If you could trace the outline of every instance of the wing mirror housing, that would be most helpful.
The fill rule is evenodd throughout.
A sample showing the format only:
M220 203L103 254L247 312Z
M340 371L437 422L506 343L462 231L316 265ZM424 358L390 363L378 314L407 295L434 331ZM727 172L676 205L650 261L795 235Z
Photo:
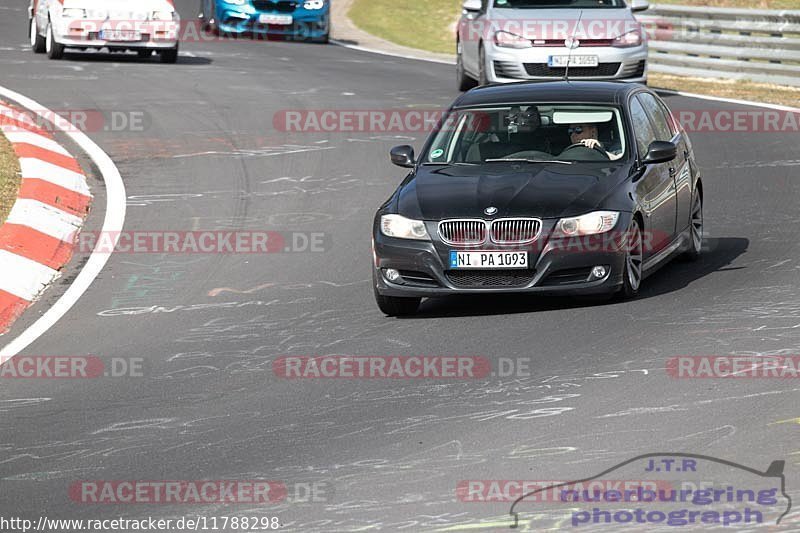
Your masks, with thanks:
M648 152L642 162L644 165L670 162L677 157L677 146L675 143L668 141L653 141L648 148Z
M631 6L632 12L640 12L648 10L650 6L649 0L633 0Z
M390 152L391 162L395 165L405 168L412 168L416 165L414 159L415 155L413 147L406 145L393 147Z
M463 14L469 16L473 18L480 12L482 8L482 4L481 0L465 0L462 5Z

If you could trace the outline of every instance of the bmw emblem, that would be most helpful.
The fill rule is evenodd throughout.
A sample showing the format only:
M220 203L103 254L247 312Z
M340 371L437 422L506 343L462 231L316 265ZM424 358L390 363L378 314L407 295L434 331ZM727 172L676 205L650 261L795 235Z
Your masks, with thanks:
M492 206L485 208L484 212L486 215L491 216L495 215L498 211L499 210L495 207Z

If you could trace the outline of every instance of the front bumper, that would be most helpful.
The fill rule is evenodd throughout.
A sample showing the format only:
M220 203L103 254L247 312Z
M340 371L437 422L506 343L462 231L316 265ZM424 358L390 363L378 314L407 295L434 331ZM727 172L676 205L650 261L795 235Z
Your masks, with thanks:
M570 53L565 47L538 47L519 50L499 47L487 42L486 59L486 69L488 80L493 83L515 82L523 80L545 81L564 78L565 68L548 68L549 56L564 56ZM598 55L599 67L569 67L569 78L573 80L615 80L638 83L646 82L647 76L647 45L627 48L603 47L591 47L579 48L572 51L572 55Z
M178 21L121 21L117 24L113 21L97 21L81 19L66 19L54 25L54 35L57 42L67 47L88 48L139 49L153 49L158 50L173 49L178 46L178 35L180 25ZM137 32L141 37L137 40L114 41L102 39L102 33L104 29L131 31Z
M308 10L300 6L292 12L281 12L273 10L259 10L254 5L231 6L223 2L217 9L217 26L222 33L238 35L243 34L256 34L282 36L300 39L318 39L328 36L330 29L330 18L329 5L317 10ZM291 16L292 20L291 24L269 24L260 22L262 15L281 16Z
M377 229L373 231L376 287L379 293L385 296L408 297L433 297L457 294L524 293L580 294L585 295L615 293L622 284L626 253L618 243L623 232L617 228L627 228L630 222L631 214L622 213L615 229L604 236L577 240L549 239L556 220L543 221L543 230L538 240L529 245L512 247L496 245L484 245L483 250L514 251L528 250L530 269L516 270L451 270L448 265L449 252L455 248L440 241L436 234L436 223L425 223L433 241L418 241L392 238L382 235ZM464 277L456 277L456 272L474 274L478 284L483 277L491 281L483 285L463 284ZM590 272L594 266L603 266L608 270L605 277L590 281ZM395 282L387 280L384 271L389 268L400 271L403 277ZM493 274L499 274L501 283L506 283L509 276L515 278L510 285L499 285Z

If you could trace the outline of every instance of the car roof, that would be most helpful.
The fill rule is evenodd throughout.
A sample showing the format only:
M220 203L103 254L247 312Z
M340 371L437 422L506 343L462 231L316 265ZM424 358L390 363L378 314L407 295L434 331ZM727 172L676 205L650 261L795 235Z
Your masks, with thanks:
M542 102L564 103L568 102L613 104L618 105L624 103L627 95L634 91L647 88L639 84L618 82L580 81L555 81L551 82L523 82L491 85L475 88L464 94L453 103L453 108L459 108L495 104L518 104Z

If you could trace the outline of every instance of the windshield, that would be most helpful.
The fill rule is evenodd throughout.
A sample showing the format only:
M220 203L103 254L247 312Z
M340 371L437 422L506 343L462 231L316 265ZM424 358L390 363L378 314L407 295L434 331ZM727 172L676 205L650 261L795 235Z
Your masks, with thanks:
M618 160L626 154L625 137L620 113L615 107L559 104L538 104L457 110L448 115L436 133L422 164L486 164L500 162L504 160L523 160L533 162L558 162L565 163Z
M554 8L579 8L583 9L602 8L622 8L626 7L624 0L495 0L493 5L497 8L521 9Z

